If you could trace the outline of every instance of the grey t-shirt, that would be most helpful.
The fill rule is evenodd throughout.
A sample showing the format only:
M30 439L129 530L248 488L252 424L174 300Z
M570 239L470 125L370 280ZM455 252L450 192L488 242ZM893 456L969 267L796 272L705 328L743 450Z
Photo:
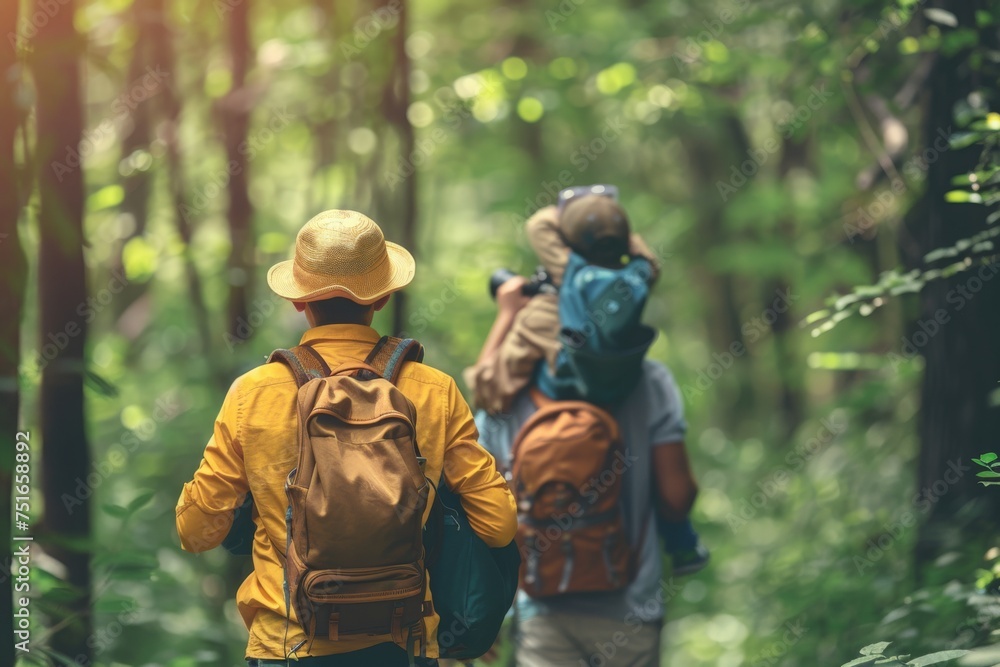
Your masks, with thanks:
M536 601L520 591L516 603L518 615L524 620L534 615L558 612L591 614L620 620L627 624L635 622L658 622L663 619L665 602L673 590L663 576L662 563L653 510L652 451L655 446L682 441L686 430L681 393L670 371L657 361L645 360L641 378L635 389L614 413L622 433L628 464L622 478L623 487L622 502L629 537L634 549L642 542L636 578L624 592L575 594ZM480 433L480 443L509 469L511 446L520 427L536 409L527 392L522 392L514 401L510 415L492 415L480 410L475 417ZM644 519L647 523L644 537L642 527Z

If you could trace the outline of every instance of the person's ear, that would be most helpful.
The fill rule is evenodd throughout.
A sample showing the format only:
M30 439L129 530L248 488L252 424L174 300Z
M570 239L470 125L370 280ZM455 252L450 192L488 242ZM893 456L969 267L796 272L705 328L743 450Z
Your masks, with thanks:
M304 312L306 305L304 302L293 302L293 304L297 312Z
M390 299L392 295L386 295L374 303L373 306L374 311L377 312L381 310L386 306Z

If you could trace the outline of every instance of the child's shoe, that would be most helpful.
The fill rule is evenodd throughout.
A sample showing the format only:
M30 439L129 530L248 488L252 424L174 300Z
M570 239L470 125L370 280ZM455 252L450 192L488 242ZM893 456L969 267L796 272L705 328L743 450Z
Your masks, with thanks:
M674 575L679 576L690 575L703 569L708 565L710 558L710 552L699 540L692 549L673 552L671 554L673 568L672 569Z

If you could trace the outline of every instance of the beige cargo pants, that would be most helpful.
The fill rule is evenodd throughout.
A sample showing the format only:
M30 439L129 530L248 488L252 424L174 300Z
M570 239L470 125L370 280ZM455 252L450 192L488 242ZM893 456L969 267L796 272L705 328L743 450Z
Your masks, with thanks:
M661 624L626 625L617 620L585 615L553 614L533 617L519 622L515 640L516 667L659 667Z

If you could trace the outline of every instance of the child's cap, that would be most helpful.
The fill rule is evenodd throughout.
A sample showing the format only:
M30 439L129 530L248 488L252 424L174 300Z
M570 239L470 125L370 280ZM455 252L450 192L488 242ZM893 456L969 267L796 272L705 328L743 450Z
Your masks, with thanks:
M560 216L559 225L567 244L577 253L592 263L608 266L620 266L622 257L629 252L630 226L627 216L619 204L609 197L598 195L588 195L569 202Z

